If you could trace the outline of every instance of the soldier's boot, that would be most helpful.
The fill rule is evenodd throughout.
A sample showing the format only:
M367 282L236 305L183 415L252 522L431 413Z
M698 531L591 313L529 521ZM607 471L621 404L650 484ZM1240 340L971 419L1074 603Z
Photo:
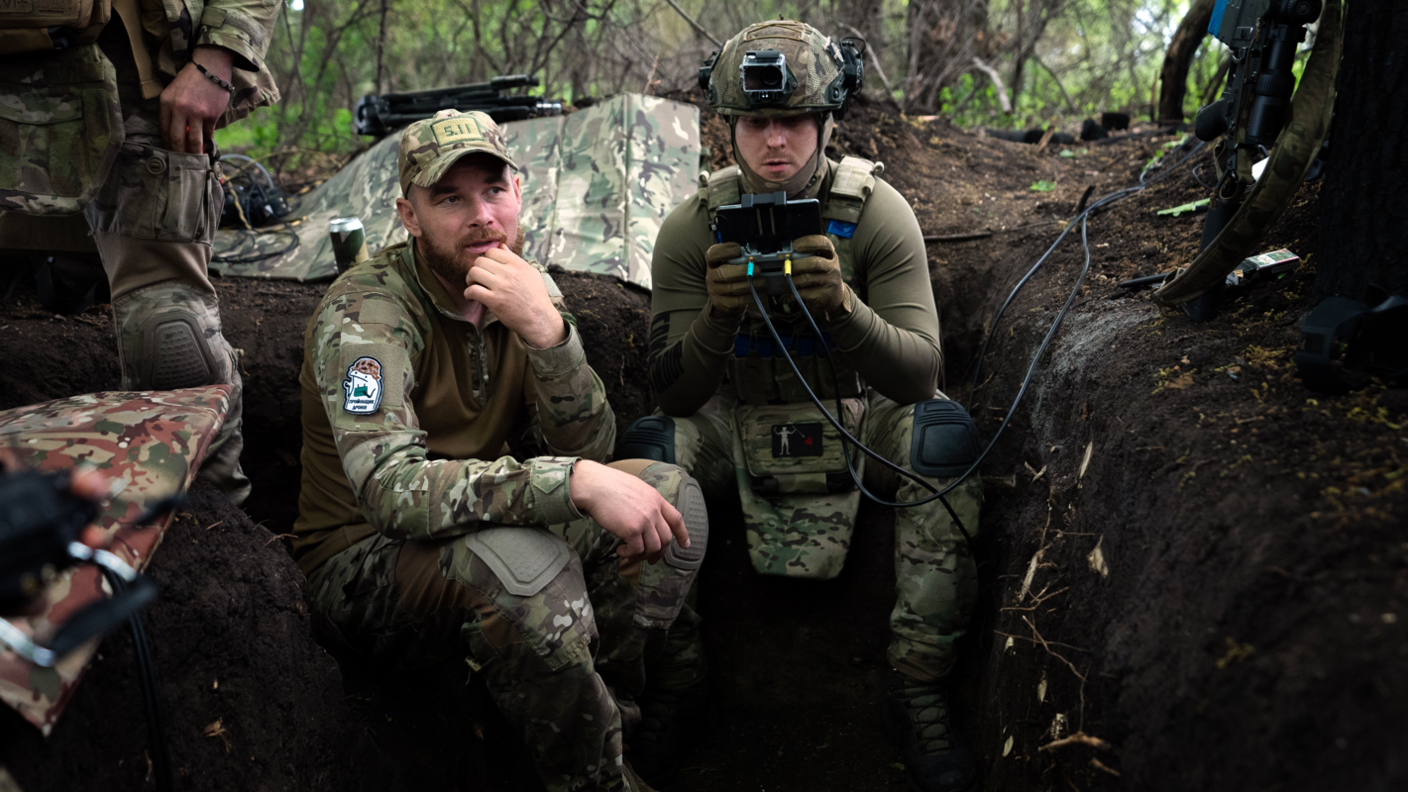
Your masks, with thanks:
M941 682L923 682L892 668L889 673L883 711L884 726L891 739L899 745L912 788L924 792L963 792L977 788L977 769L972 754L953 729L949 710L947 686Z
M168 281L130 291L112 302L122 371L122 387L127 390L166 390L226 383L233 387L224 423L208 449L198 477L211 482L238 505L248 496L251 486L238 461L242 448L242 387L237 354L222 335L217 297L178 282Z
M692 608L685 607L667 636L665 644L649 667L648 683L639 701L641 716L640 724L627 737L628 757L637 772L652 784L663 787L677 778L690 747L700 740L709 727L712 715L706 666L698 631L699 618Z

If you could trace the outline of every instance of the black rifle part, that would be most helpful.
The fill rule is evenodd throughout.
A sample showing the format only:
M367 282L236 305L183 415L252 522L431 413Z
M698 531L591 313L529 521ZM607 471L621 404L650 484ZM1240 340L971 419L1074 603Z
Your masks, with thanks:
M561 102L549 102L535 96L502 96L503 91L539 85L539 80L528 74L496 77L487 82L418 91L363 96L355 109L355 126L358 134L380 137L416 121L432 117L441 110L452 109L462 112L480 111L488 113L496 123L562 114Z
M1222 98L1198 111L1194 125L1195 136L1206 142L1226 135L1225 142L1216 149L1219 178L1205 225L1199 253L1207 249L1241 206L1245 189L1255 183L1250 174L1250 161L1275 143L1286 121L1295 82L1292 68L1299 43L1305 40L1306 26L1320 16L1322 0L1221 0L1208 31L1230 48L1233 65ZM1225 289L1220 282L1198 297L1180 304L1183 312L1197 323L1215 318Z
M68 618L47 647L37 645L7 621L0 618L0 640L38 666L52 667L59 659L125 621L131 628L142 688L154 774L159 792L170 792L173 788L165 715L159 685L140 611L157 597L157 586L110 552L92 549L78 542L81 531L99 517L99 504L71 493L69 473L20 472L0 474L0 598L0 604L10 611L31 601L58 572L83 561L96 564L112 591L112 597L89 604ZM135 524L144 525L184 501L184 495L164 499L149 509Z
M55 575L78 562L69 552L69 546L78 540L83 529L97 519L99 512L98 504L69 492L70 478L68 473L42 473L35 470L0 474L0 609L13 612L38 595Z

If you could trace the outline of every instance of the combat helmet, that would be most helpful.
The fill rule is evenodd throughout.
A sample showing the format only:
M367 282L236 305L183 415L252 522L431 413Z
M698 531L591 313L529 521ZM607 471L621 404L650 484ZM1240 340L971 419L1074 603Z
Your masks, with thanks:
M751 25L725 43L722 49L711 54L699 71L699 84L712 107L721 115L763 117L832 112L837 119L843 117L851 97L859 92L862 84L864 40L844 37L839 44L805 23L780 18Z

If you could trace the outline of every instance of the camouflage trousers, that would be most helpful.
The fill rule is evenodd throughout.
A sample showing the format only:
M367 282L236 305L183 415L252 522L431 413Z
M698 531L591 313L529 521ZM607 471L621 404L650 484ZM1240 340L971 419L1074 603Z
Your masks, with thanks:
M741 498L750 550L757 565L760 556L752 550L760 540L778 546L784 554L801 546L815 551L811 556L798 552L785 561L792 566L814 563L838 565L848 548L859 492L805 496L764 496L753 492L736 423L740 402L732 393L722 389L693 416L675 419L675 462L697 478L708 498ZM977 570L968 545L943 504L937 500L923 506L896 509L895 527L897 600L889 618L892 635L887 657L894 667L920 680L933 681L946 675L954 665L954 641L965 633L977 596ZM864 400L858 438L869 448L909 472L914 405L901 405L871 390ZM877 496L898 502L918 500L930 493L915 482L869 459L861 468L865 487ZM978 534L981 493L980 481L974 476L945 497L971 536ZM949 481L926 478L938 489ZM832 530L844 522L845 532Z
M160 99L143 97L139 76L122 23L105 26L96 44L115 69L118 100L123 122L124 142L98 192L79 215L34 218L13 212L0 212L0 247L88 253L95 248L110 285L124 390L168 390L217 384L233 385L229 411L206 456L200 473L238 503L248 494L249 483L238 463L242 445L242 387L237 354L223 337L216 293L208 277L213 241L224 199L213 154L183 154L165 148L160 129ZM96 163L74 160L74 167L96 167ZM69 272L81 282L83 273ZM64 52L49 57L63 59Z
M217 295L207 275L224 198L213 154L185 154L166 149L161 135L158 99L144 99L129 43L120 23L106 27L98 43L115 67L126 136L110 175L83 212L110 284L122 372L122 388L129 390L166 390L215 384L233 385L230 411L207 456L200 474L238 503L248 495L249 483L238 462L242 446L242 387L237 354L222 334Z
M343 651L364 655L390 670L409 670L464 656L474 672L482 675L494 700L527 745L547 790L628 790L623 773L623 733L640 720L636 699L645 686L645 663L662 650L668 628L677 618L696 573L662 561L655 565L623 560L615 553L621 541L588 518L546 528L521 527L517 530L549 532L572 550L568 563L544 588L530 596L513 594L463 536L434 542L402 541L375 535L331 558L311 574L305 591L321 641ZM637 475L675 504L687 475L677 466L645 461L627 461L611 465Z

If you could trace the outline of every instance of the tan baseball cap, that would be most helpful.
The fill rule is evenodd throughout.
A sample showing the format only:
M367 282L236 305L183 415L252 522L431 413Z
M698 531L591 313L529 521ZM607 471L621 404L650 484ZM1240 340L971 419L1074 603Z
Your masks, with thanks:
M417 121L406 128L401 135L399 158L400 183L403 196L408 196L411 183L424 187L433 186L459 158L475 153L486 153L501 159L516 171L518 167L508 153L503 132L488 114L479 111L461 112L451 109L438 111L434 117Z

